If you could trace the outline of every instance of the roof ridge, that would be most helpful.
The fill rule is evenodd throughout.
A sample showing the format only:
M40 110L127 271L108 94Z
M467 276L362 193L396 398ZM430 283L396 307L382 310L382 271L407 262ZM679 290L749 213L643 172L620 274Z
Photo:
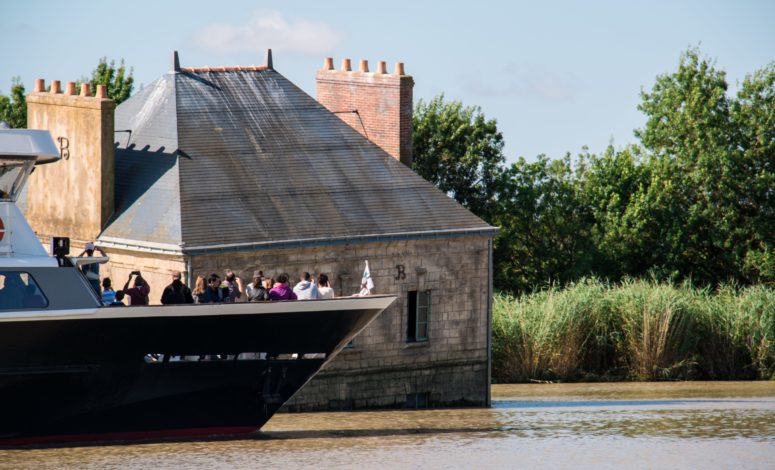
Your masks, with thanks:
M260 66L214 66L192 67L186 67L179 69L183 72L221 72L244 71L261 71L268 70L268 68L265 64Z

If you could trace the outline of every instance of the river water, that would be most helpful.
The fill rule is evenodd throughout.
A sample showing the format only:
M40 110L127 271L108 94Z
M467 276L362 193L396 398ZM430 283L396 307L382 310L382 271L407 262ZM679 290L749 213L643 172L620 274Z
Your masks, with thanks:
M0 451L0 468L104 468L137 469L176 468L198 469L225 468L467 468L485 469L516 468L684 468L775 469L775 381L767 382L717 382L493 385L493 407L489 409L454 409L402 411L278 414L258 434L247 439L13 450Z

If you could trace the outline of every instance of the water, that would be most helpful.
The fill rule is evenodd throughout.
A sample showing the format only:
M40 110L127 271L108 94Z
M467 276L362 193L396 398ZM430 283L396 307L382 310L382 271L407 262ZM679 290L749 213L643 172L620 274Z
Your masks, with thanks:
M110 468L133 469L178 468L446 468L725 468L775 469L775 382L695 382L691 383L562 384L504 385L493 386L494 407L490 409L474 409L287 414L276 415L257 436L246 439L222 441L161 443L0 451L0 468Z

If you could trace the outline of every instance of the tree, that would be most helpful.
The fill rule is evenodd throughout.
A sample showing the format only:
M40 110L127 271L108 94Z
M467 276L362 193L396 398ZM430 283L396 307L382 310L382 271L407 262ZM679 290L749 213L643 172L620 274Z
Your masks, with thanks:
M476 214L489 222L497 199L498 186L504 163L502 134L498 131L496 120L487 120L479 107L465 107L459 101L445 102L443 93L426 103L421 99L415 107L413 119L413 170Z
M501 228L494 245L494 284L499 289L519 293L529 292L536 288L552 283L570 281L590 273L596 254L589 234L592 223L591 213L583 203L579 175L583 173L583 163L580 159L575 167L568 154L563 159L551 160L541 154L537 161L529 163L522 157L503 174L493 222Z
M132 68L127 75L123 59L117 69L114 61L107 62L107 58L103 57L99 61L97 68L93 71L91 79L82 78L78 83L89 82L91 88L94 92L98 84L106 85L108 97L112 99L118 104L128 99L131 94L134 81ZM0 95L0 121L5 121L11 128L26 128L27 116L27 109L25 88L19 77L15 77L12 82L11 96Z
M630 145L621 150L616 150L610 145L601 156L587 153L584 157L586 163L579 177L580 190L579 205L587 208L591 213L592 225L590 229L591 242L594 243L596 256L592 264L594 273L598 276L613 280L619 279L625 274L635 276L643 274L650 269L649 254L638 250L644 245L638 239L643 232L643 224L650 221L634 217L627 209L636 203L633 199L648 182L650 175L648 165L644 164L642 149L635 145Z
M128 99L132 92L134 80L133 77L133 69L129 68L129 73L127 74L123 58L120 63L117 69L113 59L109 64L106 57L102 57L92 75L90 82L90 88L95 91L98 84L105 85L108 97L114 100L117 105Z
M744 262L744 274L749 281L775 283L775 62L746 77L738 91L737 98L731 105L731 117L737 131L736 136L737 145L742 154L736 177L740 182L738 204L751 231Z
M0 94L0 122L6 122L12 128L26 128L27 116L27 111L25 89L19 77L15 77L12 81L12 85L10 98Z
M773 103L775 74L771 66L747 78L736 99L728 97L725 73L693 48L682 55L677 72L659 76L651 92L642 92L643 103L638 108L648 116L645 127L635 133L649 153L650 181L635 193L625 215L631 223L632 234L638 237L638 251L649 254L648 264L702 283L713 283L730 278L747 282L742 269L749 250L765 247L773 240L773 174L775 161L773 131Z

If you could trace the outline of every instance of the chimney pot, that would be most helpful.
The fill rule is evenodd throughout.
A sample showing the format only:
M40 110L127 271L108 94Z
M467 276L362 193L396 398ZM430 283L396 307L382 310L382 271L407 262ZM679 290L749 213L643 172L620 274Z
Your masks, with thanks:
M172 63L172 67L174 72L180 72L180 66L179 55L177 50L173 51Z
M398 75L402 76L405 75L404 64L403 62L397 62L395 66L395 74Z
M51 86L50 93L55 94L61 93L61 84L60 80L53 80Z
M342 71L351 71L351 60L348 58L344 58L342 61Z
M45 90L45 80L41 78L38 78L37 80L36 78L34 92L38 93L40 92L44 92Z
M96 97L102 99L106 99L108 98L107 93L106 86L98 83L96 93Z
M324 65L323 69L326 70L334 70L333 59L332 57L326 57L324 61Z
M363 73L369 72L368 61L369 60L361 59L360 61L359 68L360 72L365 72Z
M90 89L90 84L88 83L82 83L81 86L80 96L85 97L89 97L91 96Z
M377 73L381 74L385 74L387 73L386 68L386 62L384 61L380 61L378 62Z
M76 93L76 84L73 82L67 82L66 86L65 95L70 96L75 95Z
M270 70L274 70L273 67L273 62L272 51L271 49L267 49L266 55L266 59L265 64L267 69Z

